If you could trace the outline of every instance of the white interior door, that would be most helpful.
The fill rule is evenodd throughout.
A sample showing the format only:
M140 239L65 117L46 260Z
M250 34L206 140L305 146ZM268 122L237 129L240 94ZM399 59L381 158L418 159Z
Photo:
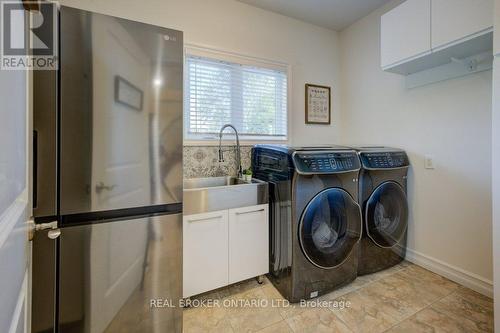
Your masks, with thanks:
M494 284L495 326L496 332L500 332L500 176L496 170L499 170L500 166L500 56L496 56L494 61L493 82L493 106L492 111L493 115L492 124L492 170L494 170L492 175L493 205L493 245L494 267ZM495 27L497 32L500 27ZM500 6L500 1L498 5Z
M93 79L93 127L91 209L97 211L144 206L150 204L150 173L148 143L149 110L148 105L148 87L151 83L151 68L148 57L142 52L140 47L116 19L96 15L92 17ZM141 281L147 237L147 224L139 219L134 224L134 230L118 222L107 223L105 229L92 235L90 247L90 293L89 306L91 315L88 319L88 332L102 332L107 326ZM115 95L118 84L120 99Z
M13 333L29 332L30 295L29 290L29 256L31 251L27 233L27 221L31 213L31 205L29 191L29 152L31 148L30 107L31 80L29 71L21 70L0 70L0 99L2 103L0 110L0 255L0 332ZM23 20L15 21L13 31L20 32L14 38L21 42L25 39L22 34L24 30ZM24 15L23 11L19 12Z

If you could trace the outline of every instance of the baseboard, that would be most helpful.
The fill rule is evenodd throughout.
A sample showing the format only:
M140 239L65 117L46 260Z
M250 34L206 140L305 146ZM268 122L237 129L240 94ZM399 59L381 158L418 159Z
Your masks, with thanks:
M415 264L423 267L433 272L471 289L488 297L493 298L493 282L478 275L446 263L418 252L411 249L407 249L406 259Z

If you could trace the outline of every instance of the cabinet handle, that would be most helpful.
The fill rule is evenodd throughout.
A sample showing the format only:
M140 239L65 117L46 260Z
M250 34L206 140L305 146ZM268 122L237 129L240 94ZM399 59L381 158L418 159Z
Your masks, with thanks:
M208 220L219 219L223 217L222 215L218 215L220 216L209 217L196 219L191 219L187 221L191 222L197 222L204 221Z
M251 211L243 212L236 212L236 215L241 215L253 213L264 211L264 208L260 209Z

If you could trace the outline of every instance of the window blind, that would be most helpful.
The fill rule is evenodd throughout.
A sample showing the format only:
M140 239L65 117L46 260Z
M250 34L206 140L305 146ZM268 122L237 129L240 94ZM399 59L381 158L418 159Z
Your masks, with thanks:
M225 124L229 123L235 126L241 136L249 136L255 139L286 139L287 133L287 72L263 67L252 66L203 57L188 55L186 59L187 80L186 85L187 109L189 113L187 117L187 132L188 138L201 138L218 134L221 127Z

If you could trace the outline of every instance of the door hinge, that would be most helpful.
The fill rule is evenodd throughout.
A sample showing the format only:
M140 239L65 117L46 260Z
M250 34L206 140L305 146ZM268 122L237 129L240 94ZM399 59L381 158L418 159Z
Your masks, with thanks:
M51 239L55 239L59 237L61 233L60 229L58 228L57 221L55 221L44 223L38 223L40 224L35 223L33 218L30 218L29 223L28 221L29 227L29 231L28 233L29 241L32 241L36 232L39 231L45 230L49 230L47 236Z

